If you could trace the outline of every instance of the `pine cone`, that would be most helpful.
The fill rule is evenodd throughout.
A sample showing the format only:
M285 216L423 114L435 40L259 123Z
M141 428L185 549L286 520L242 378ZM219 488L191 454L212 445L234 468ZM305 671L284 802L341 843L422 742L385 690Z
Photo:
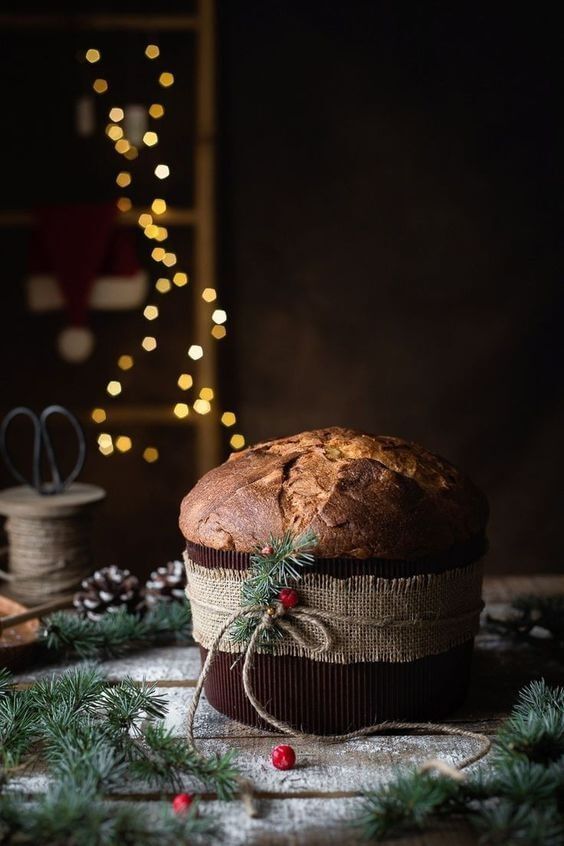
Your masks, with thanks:
M93 575L82 582L82 590L76 593L73 600L73 604L80 614L96 622L106 613L113 613L124 607L130 612L142 611L143 601L142 591L138 579L127 570L123 570L114 565L96 571Z
M159 567L151 573L145 587L145 600L148 608L154 607L159 602L185 601L186 574L184 566L181 561L175 560L168 563L164 566Z

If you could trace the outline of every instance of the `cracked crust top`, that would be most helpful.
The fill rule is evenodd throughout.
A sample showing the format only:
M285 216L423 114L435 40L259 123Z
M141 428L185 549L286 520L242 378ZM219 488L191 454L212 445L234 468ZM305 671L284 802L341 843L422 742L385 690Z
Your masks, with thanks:
M315 554L321 557L378 557L396 559L413 559L445 550L484 532L488 514L486 499L467 477L443 459L415 444L396 437L369 435L342 428L327 428L262 443L230 456L228 461L207 473L183 499L180 515L180 529L188 541L216 549L249 552L266 541L269 535L279 536L286 530L299 532L311 527L320 539Z

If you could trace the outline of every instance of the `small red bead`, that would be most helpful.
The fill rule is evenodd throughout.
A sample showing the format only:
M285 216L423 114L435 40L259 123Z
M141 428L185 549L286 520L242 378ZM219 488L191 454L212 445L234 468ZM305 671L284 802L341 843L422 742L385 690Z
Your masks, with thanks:
M296 759L295 751L290 745L279 745L273 748L271 755L272 762L274 767L280 770L288 770L294 767Z
M278 599L285 609L289 609L294 607L298 604L299 600L299 596L296 590L289 588L284 588L279 592Z
M187 793L180 793L175 796L172 802L172 807L175 813L184 813L188 811L192 804L194 799L194 795Z
M266 555L272 555L274 551L273 547L270 545L265 545L261 550L261 554Z

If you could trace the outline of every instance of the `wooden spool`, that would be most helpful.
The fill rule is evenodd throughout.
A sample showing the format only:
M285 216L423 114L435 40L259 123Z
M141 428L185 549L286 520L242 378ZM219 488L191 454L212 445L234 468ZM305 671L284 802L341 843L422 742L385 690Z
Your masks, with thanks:
M6 517L5 528L9 544L6 551L8 556L8 571L0 572L0 577L6 581L8 588L4 592L14 598L27 604L36 604L60 597L77 588L83 578L89 575L93 569L90 544L90 529L93 510L105 497L105 491L98 486L75 483L61 493L43 497L33 489L25 486L13 487L0 492L0 514Z

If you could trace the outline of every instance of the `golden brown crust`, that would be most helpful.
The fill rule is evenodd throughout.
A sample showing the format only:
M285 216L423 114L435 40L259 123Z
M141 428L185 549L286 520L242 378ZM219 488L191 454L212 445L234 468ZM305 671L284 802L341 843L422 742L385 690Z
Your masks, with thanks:
M447 549L484 531L488 514L486 499L467 477L443 459L419 446L396 437L369 435L342 428L327 428L259 444L231 456L228 461L206 474L185 497L181 505L180 526L186 540L221 550L251 551L271 533L278 537L287 529L298 532L311 527L320 539L315 554L324 557L372 557L411 559Z

